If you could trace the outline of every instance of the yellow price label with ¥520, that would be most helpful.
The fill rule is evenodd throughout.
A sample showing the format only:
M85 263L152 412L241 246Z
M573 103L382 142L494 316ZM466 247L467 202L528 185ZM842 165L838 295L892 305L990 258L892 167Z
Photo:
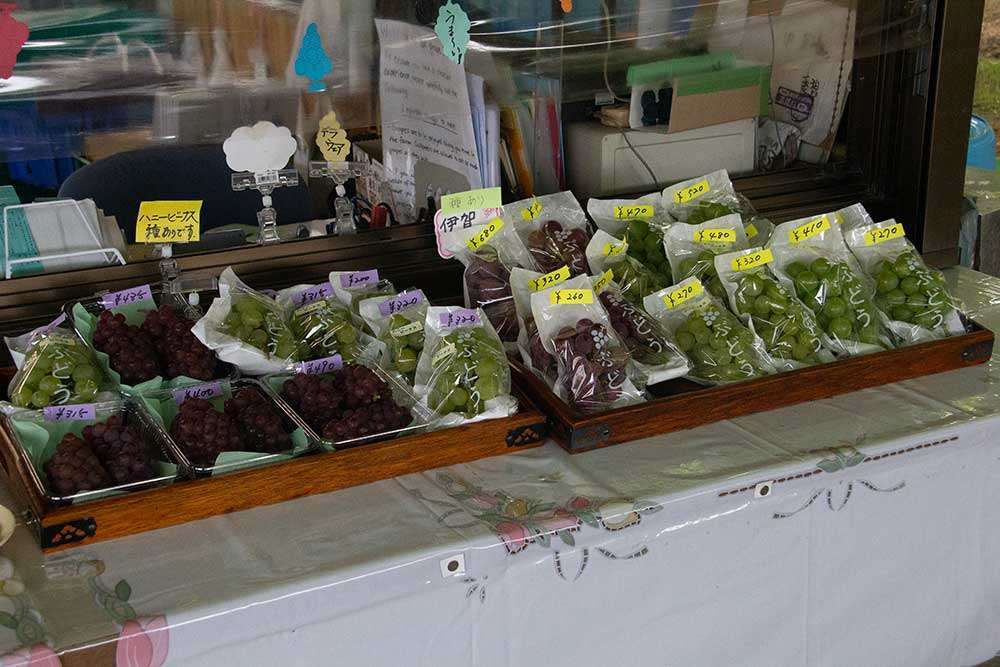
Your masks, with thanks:
M732 270L735 272L742 272L747 271L772 263L774 259L773 254L771 249L763 249L741 255L733 259L731 263Z
M136 242L141 243L161 244L172 243L188 243L200 241L200 215L203 202L199 200L162 200L160 201L145 201L140 203L136 224Z
M869 246L904 237L905 231L901 223L896 223L886 226L873 228L864 234L865 245Z
M701 281L697 279L686 281L676 288L666 293L663 298L664 305L669 309L674 309L703 293L703 287Z
M521 217L526 221L534 221L540 216L543 208L541 203L535 198L530 205L521 211Z
M614 207L614 217L619 220L649 219L654 216L655 210L653 206L649 205L620 205Z
M593 290L587 289L557 289L550 292L550 304L555 305L594 304L594 294Z
M692 185L681 188L673 194L674 204L684 204L695 200L707 194L712 190L707 179L698 182Z
M468 247L474 251L479 249L488 244L489 241L502 229L504 224L502 219L497 218L484 225L483 229L476 234L471 238L467 242Z
M564 266L559 269L534 279L529 280L529 286L532 291L537 292L561 283L569 279L571 276L570 270L568 266Z
M797 244L831 229L828 216L824 215L794 228L789 231L789 239L792 244Z

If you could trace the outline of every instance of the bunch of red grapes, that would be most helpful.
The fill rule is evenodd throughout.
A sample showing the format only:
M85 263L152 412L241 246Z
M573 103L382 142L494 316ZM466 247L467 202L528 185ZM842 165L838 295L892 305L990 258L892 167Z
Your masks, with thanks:
M548 273L556 270L565 265L569 268L571 276L586 275L591 272L586 255L586 249L589 239L585 230L581 228L564 229L558 221L548 220L540 228L529 235L527 246L541 273Z
M616 343L604 326L584 317L578 321L575 327L567 327L561 330L553 340L560 368L560 378L567 401L575 407L585 412L604 409L622 398L627 380L628 353Z
M465 271L465 282L471 308L482 308L502 341L517 341L519 329L510 283L510 271L501 261L495 250L487 246L473 255Z
M151 479L153 471L146 445L137 429L120 416L114 415L104 422L84 427L81 438L71 433L63 437L52 456L43 466L51 489L61 496L67 496L117 485L129 484Z

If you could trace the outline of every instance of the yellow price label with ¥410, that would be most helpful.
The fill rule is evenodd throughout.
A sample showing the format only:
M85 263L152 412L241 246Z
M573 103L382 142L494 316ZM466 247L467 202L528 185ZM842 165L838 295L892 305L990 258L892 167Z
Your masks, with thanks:
M742 272L751 270L771 263L774 259L771 249L763 249L741 255L733 259L731 263L732 270L735 272Z
M695 200L707 194L712 190L707 179L698 182L692 185L681 188L673 194L674 204L684 204Z
M163 200L161 201L145 201L140 203L136 224L136 242L156 244L196 242L200 240L200 215L203 202L199 200Z
M471 238L467 242L468 247L474 251L479 249L488 244L491 239L502 229L504 224L502 219L497 218L484 225L483 229L476 234Z
M593 290L587 289L557 289L550 292L550 303L553 305L593 304L594 302L594 294Z
M865 245L869 246L904 237L905 231L901 223L896 223L886 226L873 228L864 234Z
M526 221L534 221L540 216L543 208L541 203L535 198L530 205L521 211L521 217Z
M792 244L797 244L831 229L828 216L824 215L804 224L796 227L789 231L789 239Z
M620 205L614 207L614 217L619 220L649 219L654 216L655 210L653 206L649 205Z
M669 309L673 309L678 307L689 300L698 296L703 293L703 287L701 281L697 279L693 279L683 283L678 287L666 293L663 297L664 305Z
M529 286L532 291L537 292L568 280L571 276L570 270L568 266L564 266L554 271L529 281Z

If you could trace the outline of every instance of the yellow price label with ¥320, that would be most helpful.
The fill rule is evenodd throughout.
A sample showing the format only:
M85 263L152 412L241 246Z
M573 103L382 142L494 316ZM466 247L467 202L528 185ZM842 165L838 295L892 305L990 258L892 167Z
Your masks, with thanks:
M620 205L614 207L614 217L619 220L645 219L649 219L654 216L655 210L653 206L649 205Z
M530 205L521 211L521 217L526 221L534 221L541 215L543 208L541 203L535 198Z
M569 279L571 276L570 270L568 266L564 266L559 269L534 279L529 280L529 287L532 291L537 292L561 283Z
M698 182L692 185L681 188L674 193L673 198L675 204L684 204L695 200L707 194L712 190L707 179Z
M792 244L797 244L831 229L828 216L823 215L808 222L802 225L797 226L789 231L789 239Z
M199 200L163 200L159 201L145 201L140 203L136 224L136 243L164 244L169 243L188 243L200 241L200 215L203 202Z
M594 294L593 290L587 289L557 289L550 292L550 305L594 304Z
M594 291L600 293L608 286L613 279L613 271L609 269L604 271L598 280L593 283L593 287Z
M706 229L696 230L693 235L693 239L696 243L711 244L731 244L735 243L737 239L737 235L734 229L715 228L713 229Z
M905 231L901 223L895 223L890 225L882 227L875 227L865 233L864 238L866 246L876 245L888 241L905 237Z
M703 293L703 287L701 281L697 279L693 279L689 281L686 281L676 288L666 293L663 297L663 303L669 309L674 309Z
M483 229L467 241L467 246L474 251L479 249L488 244L491 239L502 229L504 224L502 219L497 218L484 225Z
M772 263L774 259L773 254L771 249L763 249L741 255L733 259L731 263L732 270L735 272L742 272L747 271Z

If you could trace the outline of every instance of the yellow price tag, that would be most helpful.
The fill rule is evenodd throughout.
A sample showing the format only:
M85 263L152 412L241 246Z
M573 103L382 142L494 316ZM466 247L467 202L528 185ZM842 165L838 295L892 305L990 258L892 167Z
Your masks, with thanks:
M161 244L168 243L185 243L200 241L200 215L203 202L199 200L164 200L162 201L145 201L140 203L136 224L136 242L141 243Z
M628 249L628 243L625 241L616 244L614 243L606 243L604 246L602 251L604 256L609 257L621 255L626 253Z
M610 268L602 273L601 277L593 284L594 291L600 293L609 285L613 278L613 273Z
M614 218L621 220L644 219L649 219L653 217L655 212L654 207L650 205L620 205L614 207Z
M812 237L816 236L831 228L828 216L824 215L804 224L794 228L789 231L789 239L792 244L797 244Z
M882 227L873 228L864 234L865 245L869 246L904 237L905 231L901 223L894 223L894 224Z
M694 279L689 282L685 281L685 283L664 295L663 302L668 309L673 309L678 307L687 301L703 293L703 287L700 280Z
M497 218L484 225L482 230L467 241L468 247L475 251L486 245L503 227L503 219Z
M693 240L698 243L724 244L728 245L736 242L737 238L736 231L732 229L712 228L694 231Z
M316 137L316 144L325 159L329 162L338 162L345 161L351 149L351 144L335 113L331 111L325 115L320 120Z
M529 286L532 291L537 292L563 282L571 277L569 266L564 266L554 271L534 279L529 280Z
M759 233L756 227L752 223L745 226L745 232L748 239L752 239L756 237Z
M522 218L526 221L534 221L539 217L542 211L542 205L536 198L530 205L521 211Z
M709 193L712 190L707 179L689 186L682 188L675 192L673 197L675 204L684 204L695 200Z
M732 260L731 265L733 271L738 272L748 271L771 263L774 259L773 254L771 249L762 249L746 254L744 254Z
M587 289L557 289L550 292L550 304L555 305L586 304L594 304L594 294L593 290Z

